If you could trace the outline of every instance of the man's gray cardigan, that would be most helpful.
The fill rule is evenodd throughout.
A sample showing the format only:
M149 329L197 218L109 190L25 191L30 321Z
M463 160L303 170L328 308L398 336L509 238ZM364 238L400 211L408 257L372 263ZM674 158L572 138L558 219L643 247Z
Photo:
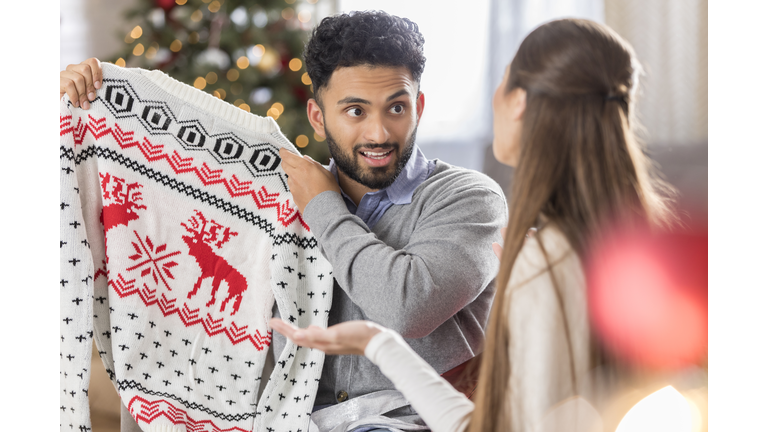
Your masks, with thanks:
M351 320L370 320L392 329L401 334L412 348L441 374L479 354L494 293L494 283L499 263L492 250L491 243L501 241L500 230L507 222L506 202L500 186L484 174L450 165L438 160L434 172L415 190L411 204L391 206L371 230L358 216L351 215L340 194L330 191L319 194L306 206L303 217L318 240L323 253L333 266L334 290L328 326ZM365 356L326 356L315 405L336 404L342 391L352 398L377 391L394 389L392 384ZM275 331L273 335L275 352L281 352L286 339ZM409 413L400 409L398 415Z

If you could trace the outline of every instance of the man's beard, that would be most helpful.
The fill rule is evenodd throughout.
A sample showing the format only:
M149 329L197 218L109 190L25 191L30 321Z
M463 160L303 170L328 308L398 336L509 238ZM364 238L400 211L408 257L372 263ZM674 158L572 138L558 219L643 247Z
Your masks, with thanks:
M353 147L352 154L345 154L333 138L326 127L325 132L331 156L335 162L337 169L356 182L370 189L379 190L388 187L395 181L410 158L414 149L417 127L408 138L401 154L398 145L394 143L372 144L358 144ZM360 150L365 148L379 148L387 151L393 149L395 160L394 170L390 167L362 167L357 156Z

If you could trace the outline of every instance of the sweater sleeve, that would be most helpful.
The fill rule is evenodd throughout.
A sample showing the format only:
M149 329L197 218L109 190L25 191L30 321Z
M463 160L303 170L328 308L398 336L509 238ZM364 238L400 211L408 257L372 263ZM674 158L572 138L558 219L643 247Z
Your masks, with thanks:
M76 171L73 130L74 123L72 114L67 106L67 96L61 100L60 111L60 278L59 284L60 294L60 412L61 430L90 430L91 425L90 420L88 398L93 330L93 282L94 268L82 212Z
M401 392L433 432L456 432L465 430L474 407L473 403L462 394L457 391L409 347L399 335L390 330L385 330L373 337L365 349L365 356L380 368L383 374L392 381L396 389Z
M396 249L383 242L356 216L349 213L340 194L331 191L321 193L310 201L305 210L305 219L318 239L324 253L334 268L334 277L353 302L365 312L367 318L394 330L407 338L421 338L427 335L474 300L492 281L498 270L498 261L492 251L492 242L500 240L499 229L506 223L506 203L503 197L488 187L456 187L430 199L420 209L419 221L407 244L401 249Z

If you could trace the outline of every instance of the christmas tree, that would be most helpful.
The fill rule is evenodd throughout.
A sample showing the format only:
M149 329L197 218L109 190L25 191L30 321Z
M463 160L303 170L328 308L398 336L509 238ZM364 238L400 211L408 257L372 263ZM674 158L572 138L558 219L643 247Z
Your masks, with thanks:
M255 114L273 117L285 135L304 153L323 163L327 163L329 157L327 147L322 138L314 133L306 117L306 102L312 95L311 82L300 56L314 22L315 0L140 0L135 8L127 11L126 19L139 23L123 38L127 46L110 60L117 65L161 70L177 80L184 82Z

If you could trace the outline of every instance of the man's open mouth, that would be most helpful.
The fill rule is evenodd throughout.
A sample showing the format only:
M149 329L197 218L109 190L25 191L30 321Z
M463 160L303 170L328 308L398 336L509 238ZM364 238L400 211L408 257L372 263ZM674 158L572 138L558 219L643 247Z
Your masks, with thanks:
M394 151L392 148L391 150L385 151L361 151L360 153L366 157L372 159L377 160L381 160L385 158Z

